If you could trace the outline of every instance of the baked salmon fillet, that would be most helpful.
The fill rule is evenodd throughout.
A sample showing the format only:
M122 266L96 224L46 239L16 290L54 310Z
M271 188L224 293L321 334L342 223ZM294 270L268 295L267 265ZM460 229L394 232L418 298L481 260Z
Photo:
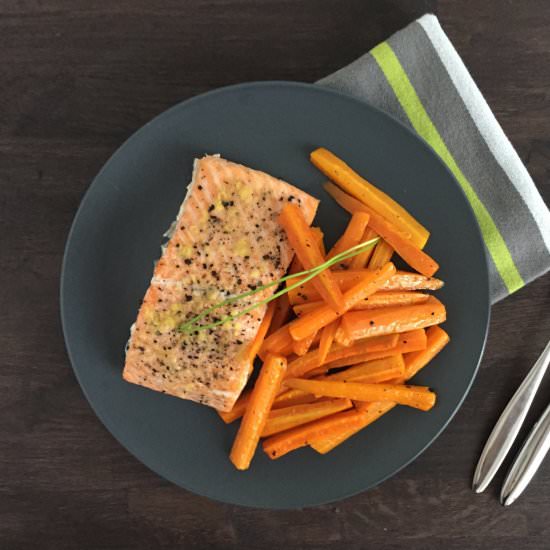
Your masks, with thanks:
M193 177L163 253L156 265L152 279L131 332L123 374L124 380L161 392L208 405L222 411L230 410L247 382L252 359L247 351L253 341L266 310L265 305L222 325L188 334L179 329L183 323L206 309L228 298L281 278L286 272L294 253L277 221L277 217L285 203L290 201L300 206L307 221L311 224L316 212L318 200L288 183L261 172L223 159L218 156L206 156L195 161ZM218 309L201 320L201 324L211 323L271 295L276 287L271 287L248 298Z

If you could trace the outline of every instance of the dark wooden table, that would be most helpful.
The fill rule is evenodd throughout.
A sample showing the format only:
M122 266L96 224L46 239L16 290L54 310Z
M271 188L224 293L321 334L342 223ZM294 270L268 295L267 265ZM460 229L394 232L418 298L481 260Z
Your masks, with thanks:
M0 337L0 548L123 549L146 548L343 548L424 549L550 548L550 460L524 495L511 509L503 509L496 498L503 475L480 497L469 490L474 464L496 418L550 336L550 276L541 279L494 307L487 350L476 383L460 412L437 442L412 465L376 489L337 504L290 512L247 509L220 504L194 495L163 481L128 454L96 419L77 384L66 355L59 322L58 289L63 246L75 211L90 181L118 145L153 116L185 98L222 85L261 79L315 80L349 62L421 14L435 11L546 199L550 202L550 6L545 0L520 2L506 1L283 1L234 0L180 1L1 0L0 7ZM541 412L550 394L547 381L529 421Z

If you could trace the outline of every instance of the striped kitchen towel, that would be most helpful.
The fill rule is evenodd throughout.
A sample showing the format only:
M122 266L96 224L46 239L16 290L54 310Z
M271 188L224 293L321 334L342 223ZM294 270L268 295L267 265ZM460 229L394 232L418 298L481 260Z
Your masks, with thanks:
M354 62L322 80L319 84L351 94L391 114L412 128L427 141L452 172L468 198L479 224L488 252L492 301L497 301L518 289L550 269L550 214L525 167L501 128L465 66L434 15L425 15Z

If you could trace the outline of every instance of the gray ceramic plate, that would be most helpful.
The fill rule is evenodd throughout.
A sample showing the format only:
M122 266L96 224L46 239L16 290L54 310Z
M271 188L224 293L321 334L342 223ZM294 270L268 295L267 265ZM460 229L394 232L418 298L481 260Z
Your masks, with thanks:
M122 445L155 472L190 491L226 502L259 507L294 508L335 501L378 484L408 464L436 438L460 406L474 378L484 346L489 314L487 265L478 227L465 197L451 174L426 144L394 119L360 101L313 85L278 82L237 85L208 93L175 106L139 130L115 153L95 179L80 206L67 242L61 285L61 311L67 349L77 377L96 414ZM449 320L445 326L453 342L416 380L437 389L439 398L436 408L427 414L405 407L395 410L325 457L305 448L272 462L260 451L245 473L234 470L227 457L236 427L223 425L214 410L125 383L121 377L125 342L158 255L161 236L176 215L190 179L193 158L212 152L284 179L322 199L317 220L331 242L345 227L347 217L322 189L323 177L308 161L308 152L319 146L327 147L396 199L433 232L427 249L442 265L438 275L447 282L439 297L447 304Z

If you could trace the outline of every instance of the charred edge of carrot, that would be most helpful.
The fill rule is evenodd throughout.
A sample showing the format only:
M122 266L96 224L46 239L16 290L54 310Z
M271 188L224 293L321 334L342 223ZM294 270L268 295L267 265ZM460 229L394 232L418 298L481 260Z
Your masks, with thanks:
M402 259L414 269L424 275L430 277L438 270L439 266L437 262L417 246L405 235L384 218L375 213L372 209L339 189L338 187L331 183L327 183L325 186L326 191L345 209L352 212L361 211L368 213L370 216L369 224L374 231L389 244Z
M300 208L291 203L287 203L283 208L278 218L280 224L286 232L288 240L305 269L312 269L320 265L324 262L324 257L322 256L316 240L305 220ZM337 311L343 307L343 295L335 281L330 270L324 270L312 279L314 285L323 297L324 301Z
M264 364L252 391L242 420L230 453L230 460L238 470L244 470L248 468L253 457L273 402L278 392L286 370L287 363L285 357L270 355Z

